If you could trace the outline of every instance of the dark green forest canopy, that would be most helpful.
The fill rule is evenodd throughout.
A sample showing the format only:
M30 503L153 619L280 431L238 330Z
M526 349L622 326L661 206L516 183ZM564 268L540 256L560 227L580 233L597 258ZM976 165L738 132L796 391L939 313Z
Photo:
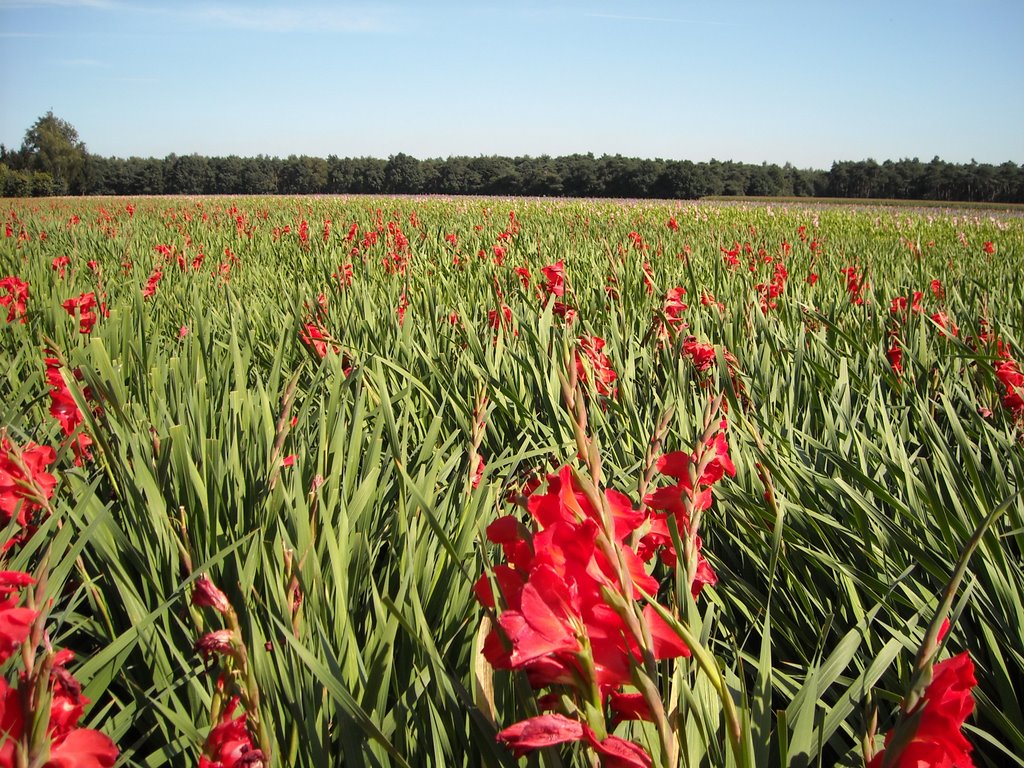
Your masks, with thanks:
M162 159L104 157L88 153L72 125L47 112L30 128L20 149L11 151L0 145L0 194L11 197L75 194L106 195L239 194L424 194L689 199L711 196L776 196L864 198L1002 203L1024 203L1024 167L1013 162L954 164L935 157L928 163L917 159L841 161L824 170L714 160L699 162L586 154L551 157L459 156L421 160L400 152L388 158L291 156L217 157L172 154Z

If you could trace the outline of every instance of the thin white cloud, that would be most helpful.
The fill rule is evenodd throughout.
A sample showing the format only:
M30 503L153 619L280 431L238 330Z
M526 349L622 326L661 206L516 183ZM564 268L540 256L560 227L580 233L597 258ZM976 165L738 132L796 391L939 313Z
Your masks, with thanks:
M273 8L254 6L222 5L210 7L199 7L188 13L196 19L218 25L241 29L268 31L314 31L359 32L377 31L387 28L382 14L339 7L289 7Z
M683 24L696 24L724 26L725 22L695 19L658 17L631 15L625 15L601 13L585 13L584 16L591 18L597 18L615 20Z
M105 68L110 66L109 64L95 59L83 58L78 58L74 59L61 59L58 63L64 66L78 68Z
M161 82L159 78L153 77L108 77L102 79L102 82L136 84L153 84Z
M52 7L59 8L68 8L77 7L104 10L111 10L117 8L119 4L110 0L0 0L0 9L27 9Z

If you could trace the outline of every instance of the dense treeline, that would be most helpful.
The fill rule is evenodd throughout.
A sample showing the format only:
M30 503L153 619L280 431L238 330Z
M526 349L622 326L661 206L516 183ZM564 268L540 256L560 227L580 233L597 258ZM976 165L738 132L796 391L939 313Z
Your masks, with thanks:
M172 154L163 159L102 157L88 153L72 125L48 112L30 128L20 149L11 151L0 145L0 193L13 197L57 195L264 194L401 194L508 195L625 198L691 199L709 196L788 196L907 199L993 203L1024 202L1024 167L1009 161L998 166L982 163L952 164L936 157L926 164L915 158L879 163L873 160L835 162L829 171L715 160L697 162L586 154L551 157L466 156L420 160L400 152L389 159L293 156L283 159L272 157L212 157Z
M1011 162L997 166L983 163L953 164L936 158L926 163L913 158L879 163L874 160L835 162L829 171L727 161L698 162L575 154L561 157L455 157L421 160L400 153L388 159L292 156L285 159L263 156L244 158L170 155L164 159L87 156L79 185L57 184L52 176L20 161L19 153L5 152L0 159L0 179L5 196L35 196L56 194L128 195L151 194L462 194L630 198L697 198L707 196L797 196L908 199L1005 203L1024 202L1024 167Z

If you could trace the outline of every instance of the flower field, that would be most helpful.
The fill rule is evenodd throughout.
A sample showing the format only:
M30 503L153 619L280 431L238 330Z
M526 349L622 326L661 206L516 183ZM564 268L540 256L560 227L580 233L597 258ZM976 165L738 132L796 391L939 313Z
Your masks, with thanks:
M0 766L768 766L1024 766L1024 216L952 209L455 198L182 198L6 200L0 274Z

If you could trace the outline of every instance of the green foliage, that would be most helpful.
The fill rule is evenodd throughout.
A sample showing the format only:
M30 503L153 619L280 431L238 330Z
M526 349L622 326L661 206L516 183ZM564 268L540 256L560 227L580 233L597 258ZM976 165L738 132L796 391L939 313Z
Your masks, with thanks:
M83 194L86 190L86 172L87 150L74 127L49 111L41 117L26 131L20 154L26 169L48 174L52 177L50 189L40 194Z
M1023 765L1024 733L1019 681L1024 678L1024 460L1020 432L993 372L996 348L978 341L981 319L1019 355L1024 315L1024 229L1020 218L876 209L361 198L155 198L11 203L11 236L0 242L0 278L14 274L31 284L27 323L0 324L0 424L14 438L60 446L56 518L37 537L52 536L59 565L54 590L60 645L77 650L90 723L115 738L128 765L193 764L207 733L217 671L192 650L215 617L188 602L194 580L203 572L225 591L241 618L277 765L515 765L494 735L535 706L521 679L479 666L482 613L470 588L497 553L482 534L530 472L573 461L577 450L558 384L564 353L582 336L599 335L618 377L615 400L592 394L589 425L601 449L607 483L638 500L645 451L662 416L674 410L662 450L690 450L708 397L729 383L725 350L735 357L728 432L738 477L720 485L702 528L705 550L721 581L703 594L689 627L721 668L720 682L693 660L664 666L681 722L683 765L725 765L732 759L715 683L750 705L743 753L755 765L857 765L873 710L881 739L914 675L914 659L967 541L994 509L1002 514L981 538L953 607L946 651L969 649L978 673L977 711L968 728L978 765ZM83 378L74 386L96 457L79 468L49 409L42 348L54 347ZM682 336L659 345L652 329L667 289L685 287L687 335L719 347L718 365L700 373L681 352ZM564 259L572 326L536 298L542 267ZM108 312L86 336L60 304L89 290L104 295ZM789 276L776 307L762 313L759 287L773 278L766 256L785 263ZM486 463L478 488L470 483L475 404L488 401L479 451ZM842 268L866 274L862 305L852 305ZM924 312L891 313L891 300L922 290ZM943 334L928 316L940 310L959 325L959 337ZM302 335L317 324L328 338L323 359ZM902 375L895 374L886 355L895 337L903 350ZM619 732L655 745L647 726L624 725ZM487 313L508 306L512 322L495 329ZM150 298L141 293L157 267L162 273ZM512 270L522 265L533 275L527 289ZM740 264L732 270L722 253L736 247ZM513 209L520 231L504 240ZM481 693L493 685L494 715ZM63 279L52 260L67 255ZM351 285L337 278L352 264Z

